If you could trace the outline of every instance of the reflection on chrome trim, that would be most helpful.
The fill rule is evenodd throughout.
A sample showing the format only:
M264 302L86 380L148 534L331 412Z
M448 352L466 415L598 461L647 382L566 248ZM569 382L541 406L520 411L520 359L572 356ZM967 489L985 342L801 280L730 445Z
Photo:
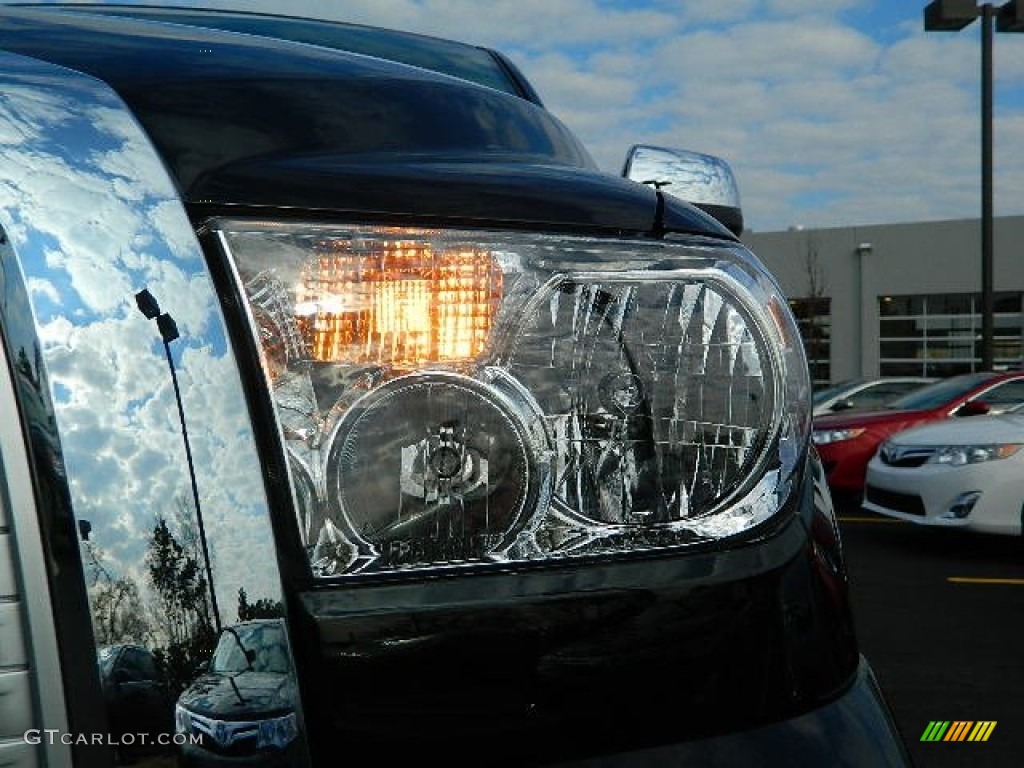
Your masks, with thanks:
M19 401L39 430L32 443L37 465L50 475L43 487L46 520L63 511L68 523L63 541L70 554L79 546L91 604L96 645L129 642L164 651L176 646L195 654L214 642L206 581L198 550L195 499L199 499L210 545L210 560L223 622L230 625L248 607L281 606L282 590L260 465L238 371L216 295L195 236L169 176L141 128L114 92L91 78L20 57L0 54L0 224L11 239L14 255L0 263L0 319L19 378ZM162 317L151 323L136 306L135 294L147 288L176 323L177 339L168 337ZM192 493L172 373L177 375L195 468L196 495ZM171 679L172 689L188 680Z

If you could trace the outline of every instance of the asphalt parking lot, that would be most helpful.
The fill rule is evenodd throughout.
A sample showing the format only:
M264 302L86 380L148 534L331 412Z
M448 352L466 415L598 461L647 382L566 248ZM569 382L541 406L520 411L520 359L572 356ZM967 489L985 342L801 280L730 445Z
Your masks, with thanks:
M852 596L862 648L872 664L891 702L898 723L919 768L966 766L995 768L1024 765L1024 540L931 529L865 514L846 501L838 508L852 587ZM986 742L921 741L931 722L996 721Z

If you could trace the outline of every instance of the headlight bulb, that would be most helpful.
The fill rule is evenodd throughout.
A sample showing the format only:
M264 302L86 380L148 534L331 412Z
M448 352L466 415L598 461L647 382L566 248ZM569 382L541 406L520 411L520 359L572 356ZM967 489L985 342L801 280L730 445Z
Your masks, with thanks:
M399 377L359 400L340 423L327 457L327 487L350 538L359 541L362 555L394 567L429 563L479 561L509 542L517 534L540 491L536 450L522 416L493 389L470 378L444 371Z

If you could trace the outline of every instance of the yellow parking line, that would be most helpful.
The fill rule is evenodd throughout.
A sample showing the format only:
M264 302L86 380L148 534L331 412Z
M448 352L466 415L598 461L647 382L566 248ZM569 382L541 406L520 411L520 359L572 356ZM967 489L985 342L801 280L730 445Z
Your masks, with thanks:
M888 523L903 524L907 522L905 520L890 518L863 516L839 516L838 518L839 522L860 523Z
M1009 585L1024 586L1024 578L983 578L961 577L948 577L947 581L951 583L978 584L1001 585Z

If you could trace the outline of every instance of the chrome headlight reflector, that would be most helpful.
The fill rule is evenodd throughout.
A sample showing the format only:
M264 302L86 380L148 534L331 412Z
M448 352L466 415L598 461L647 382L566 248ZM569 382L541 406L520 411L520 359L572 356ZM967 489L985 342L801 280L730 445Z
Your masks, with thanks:
M647 241L479 231L215 220L211 225L244 293L286 450L300 528L314 574L320 577L543 559L682 546L740 534L774 516L786 499L809 433L809 383L796 328L775 283L741 245L705 239Z

